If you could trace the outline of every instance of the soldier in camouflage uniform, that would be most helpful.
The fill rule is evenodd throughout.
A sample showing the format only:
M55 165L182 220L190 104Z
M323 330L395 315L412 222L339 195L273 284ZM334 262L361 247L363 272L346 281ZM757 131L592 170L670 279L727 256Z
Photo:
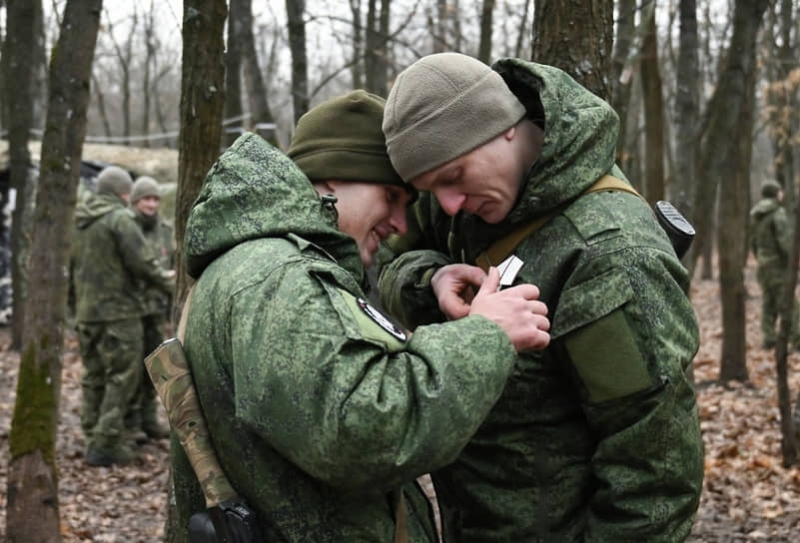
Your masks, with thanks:
M184 248L188 274L196 279L183 345L217 457L233 487L257 515L265 541L305 542L390 541L403 532L402 541L433 542L437 539L426 498L414 481L418 476L452 461L489 411L514 368L517 349L545 347L548 323L532 286L498 292L499 276L495 271L474 300L471 315L453 323L421 328L411 337L365 300L366 270L383 238L406 230L405 211L414 190L404 185L389 164L380 127L384 101L361 90L317 105L299 121L287 157L253 133L241 136L212 166L188 219ZM192 513L206 509L201 491L183 450L173 441L172 456L176 500L182 527ZM402 502L409 513L396 525L394 515Z
M544 351L522 353L499 401L456 461L432 474L443 517L446 541L673 542L687 538L698 506L703 476L703 449L694 392L684 373L698 349L699 334L693 309L685 294L688 276L648 205L634 194L618 191L583 192L606 174L625 179L614 163L619 121L612 108L558 69L516 59L502 59L490 67L464 55L445 53L422 58L398 76L387 100L383 127L391 161L402 178L423 192L410 215L408 235L394 242L395 249L406 251L382 270L380 284L382 304L409 327L460 317L469 307L468 283L481 279L482 271L472 267L482 252L520 227L542 220L513 251L522 264L514 284L537 284L552 320L551 343Z
M131 207L146 239L160 266L165 269L173 269L175 246L173 228L159 213L161 198L159 183L151 177L143 176L134 182L131 194ZM131 403L126 421L126 425L138 442L144 442L147 438L162 439L169 436L169 430L158 422L156 392L146 372L142 370L140 386ZM166 294L154 288L146 282L140 280L140 291L144 308L143 322L145 355L156 349L164 339L165 328L171 304L171 294Z
M791 229L788 224L785 210L782 206L783 194L781 186L775 180L767 180L761 188L762 199L751 209L751 247L758 261L757 278L762 291L762 312L761 316L762 344L763 349L773 349L776 343L776 326L785 287L791 241ZM794 316L789 340L795 350L800 348L800 324L795 303Z
M81 354L83 362L81 424L87 439L86 462L91 465L125 464L133 459L132 450L124 443L125 431L124 418L131 398L136 392L141 377L143 352L142 305L136 287L137 281L144 281L166 293L173 289L175 272L169 272L159 266L134 218L134 213L127 207L132 185L131 177L125 170L112 166L102 170L97 182L97 194L83 201L76 209L76 250L73 270L76 296L76 319Z

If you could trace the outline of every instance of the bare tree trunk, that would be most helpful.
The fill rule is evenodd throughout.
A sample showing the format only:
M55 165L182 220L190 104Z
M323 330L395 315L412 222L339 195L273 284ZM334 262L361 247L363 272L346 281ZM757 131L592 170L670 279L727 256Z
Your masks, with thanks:
M208 170L219 155L224 107L224 44L223 37L227 8L225 0L185 0L183 11L183 48L181 89L178 187L175 206L175 239L183 239L190 209L200 190ZM182 256L183 247L179 242L175 255L177 278L176 294L173 309L173 323L178 321L191 282L185 272ZM177 528L180 517L174 504L171 500L168 508L165 533L169 536L168 543L185 543L183 537L185 530Z
M694 216L694 203L691 198L692 188L699 179L696 175L697 162L696 158L699 82L698 59L698 46L696 0L680 0L679 11L680 28L678 61L676 83L675 114L674 122L676 139L675 185L669 199L686 217Z
M529 16L531 0L525 0L523 15L520 21L517 40L515 48L514 56L518 58L522 58L525 56L522 51L525 44L525 37L527 36L526 29Z
M365 48L363 36L363 30L361 18L361 0L349 0L349 4L352 18L353 36L353 46L351 62L352 85L354 89L359 89L363 87L363 70L364 64L363 59L365 55ZM369 45L367 43L367 53Z
M91 69L103 0L67 0L57 46L53 49L46 129L43 140L40 184L37 196L30 264L31 282L38 287L30 291L26 302L23 341L16 401L9 439L11 455L8 480L7 531L9 543L38 542L61 542L55 457L55 444L58 419L61 378L61 359L67 299L67 274L52 271L67 269L70 249L74 207L76 203L82 147L85 138Z
M151 74L156 54L156 45L154 42L154 0L151 0L149 10L143 15L144 19L145 48L146 52L143 69L143 100L141 124L141 135L148 135L150 132L150 118L152 89ZM150 139L145 139L142 144L145 147L150 147Z
M746 244L741 232L745 230L747 215L746 207L752 142L753 108L756 74L756 37L769 0L736 0L733 33L724 68L709 107L709 125L701 152L701 175L708 179L708 183L697 184L696 202L708 202L718 186L725 189L720 191L718 245L726 249L719 254L723 329L720 381L736 380L743 381L748 379L745 346L745 295L742 267ZM708 215L698 210L692 220L699 233L709 227ZM733 134L741 136L734 139Z
M230 0L228 19L227 48L225 55L225 92L224 115L225 119L241 118L243 112L241 83L242 79L241 46L241 34L243 30L243 22L241 18L245 8L241 0ZM240 134L237 128L243 126L242 120L223 126L223 145L227 147L233 143Z
M13 213L11 263L13 299L12 304L12 348L17 349L21 347L24 320L24 310L27 291L27 259L29 244L30 224L25 220L30 217L29 211L33 203L29 199L33 197L34 189L29 174L32 165L28 147L29 135L33 120L33 93L36 73L37 29L43 16L41 0L8 0L8 29L3 55L8 57L4 65L6 70L4 79L6 83L5 94L8 106L8 130L10 174L10 187L16 192L16 206Z
M429 28L433 39L432 50L433 53L440 53L448 50L448 40L447 36L448 30L448 21L449 17L448 10L448 4L447 0L436 0L436 21L429 20Z
M664 160L665 149L664 140L664 113L661 77L659 71L657 32L655 17L655 9L645 23L647 29L643 43L643 49L640 64L641 68L645 124L645 175L644 182L646 199L652 204L665 198L665 183Z
M365 70L366 80L365 89L384 98L388 93L388 51L390 0L380 0L380 10L378 10L378 0L369 0L367 19L365 51Z
M105 96L99 81L94 73L92 75L92 84L97 102L98 109L106 138L110 141L113 133L111 127L109 119L107 114L105 102Z
M292 59L292 93L295 124L309 108L309 102L306 45L305 30L305 24L303 17L305 10L305 0L286 0L286 6L288 22L289 43Z
M495 4L495 0L483 0L482 6L480 26L480 37L478 53L478 59L487 64L491 62L493 27L493 15Z
M136 9L136 4L133 4L134 8L127 40L124 49L119 43L114 35L114 26L109 14L106 10L106 18L108 22L108 32L113 44L122 73L122 96L123 136L128 139L131 134L131 110L130 103L131 99L130 72L130 66L132 58L132 49L133 37L137 31L138 21L138 15ZM127 139L124 143L128 146L130 142Z
M274 123L274 118L268 105L268 92L260 68L253 33L252 0L241 0L243 11L241 15L242 26L241 31L241 49L243 65L244 79L247 92L250 114L250 128L254 127L260 123ZM271 130L271 136L267 139L274 145L278 147L278 143L275 130Z
M608 85L608 74L612 72L610 64L613 36L613 0L578 0L574 2L564 2L560 0L535 0L534 7L533 42L533 59L562 69L588 89L602 98L607 99L611 94Z
M632 72L629 60L634 37L635 23L636 0L618 0L618 20L611 67L611 98L610 102L620 119L620 130L617 149L617 162L623 170L630 175L629 169L629 158L632 154L627 143L628 113L631 96L631 88Z

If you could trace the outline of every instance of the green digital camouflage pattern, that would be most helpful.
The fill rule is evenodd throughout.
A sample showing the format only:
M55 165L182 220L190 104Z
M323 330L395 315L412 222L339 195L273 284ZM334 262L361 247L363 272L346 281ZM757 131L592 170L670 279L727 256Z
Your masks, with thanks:
M150 248L151 253L155 256L157 264L163 269L168 270L174 269L175 244L173 228L170 223L164 220L159 213L148 217L132 207L136 221L140 226L145 239ZM145 314L159 317L163 320L167 315L171 305L172 292L166 293L154 287L146 281L140 280L137 285L141 290Z
M76 242L73 265L73 276L76 298L76 321L81 322L105 322L142 316L144 311L137 287L137 281L146 281L149 285L166 293L171 292L175 281L165 278L164 269L158 266L155 256L146 241L132 211L125 206L125 202L116 196L108 194L96 194L79 203L76 209Z
M776 340L776 325L781 307L786 283L788 262L791 245L791 229L788 223L786 212L776 198L764 198L755 205L750 212L751 224L751 247L758 261L757 278L762 291L762 304L761 321L762 340L765 347L774 347ZM800 347L800 319L798 315L798 308L795 303L793 324L789 340L796 347Z
M537 284L551 320L551 345L544 351L521 355L497 405L454 464L433 473L447 541L672 542L686 539L699 503L703 474L703 450L694 392L684 373L698 348L699 336L693 309L684 293L689 279L647 204L630 193L600 192L582 196L518 246L515 254L525 262L516 282ZM395 241L405 252L383 270L380 285L384 306L411 326L438 318L429 281L433 269L447 262L474 262L475 257L517 226L564 206L606 173L625 179L613 162L619 121L611 108L557 69L507 58L494 66L526 105L529 117L546 126L543 152L531 172L516 206L502 223L489 226L473 215L446 216L430 193L421 195L412 217L411 237Z
M164 339L164 330L172 302L172 293L168 294L154 287L146 281L138 280L137 286L144 311L143 323L144 333L144 355L148 354L158 347ZM172 226L157 213L148 217L134 207L132 210L152 253L156 256L156 262L162 269L169 270L174 269L175 242ZM148 434L161 427L157 417L157 403L155 392L146 371L142 371L140 384L130 406L126 423L133 431L142 428Z
M207 507L212 507L235 496L235 492L228 482L218 462L211 442L208 428L205 421L193 383L191 371L179 340L174 338L161 345L145 359L145 364L153 385L169 416L171 425L189 459L203 489Z
M465 445L500 394L516 358L512 344L500 328L481 317L470 317L456 323L419 328L411 339L363 301L364 272L355 242L336 228L336 209L322 202L313 187L288 158L252 133L240 137L212 167L188 220L184 246L188 273L197 279L183 344L218 459L235 490L257 513L266 541L393 541L396 488L422 474L450 463ZM203 506L199 489L181 448L173 451L176 499L182 520ZM436 541L429 507L418 486L404 485L409 505L409 541Z
M84 367L81 382L82 390L81 425L87 437L89 449L110 450L123 440L125 432L124 420L130 402L140 381L142 372L143 335L141 319L137 317L104 323L77 323L80 353Z

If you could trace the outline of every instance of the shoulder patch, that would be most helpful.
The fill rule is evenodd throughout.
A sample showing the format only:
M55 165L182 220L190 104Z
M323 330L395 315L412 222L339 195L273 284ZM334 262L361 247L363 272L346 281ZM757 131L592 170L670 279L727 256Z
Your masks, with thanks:
M407 334L376 308L371 305L368 301L359 297L355 299L358 307L370 318L382 328L400 341L406 341L408 338Z

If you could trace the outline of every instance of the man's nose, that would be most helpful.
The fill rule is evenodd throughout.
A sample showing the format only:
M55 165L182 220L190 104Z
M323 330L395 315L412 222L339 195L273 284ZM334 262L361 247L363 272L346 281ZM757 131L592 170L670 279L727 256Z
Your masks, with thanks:
M457 214L461 209L466 199L466 196L462 194L449 192L440 191L434 193L441 206L448 215L453 216Z

